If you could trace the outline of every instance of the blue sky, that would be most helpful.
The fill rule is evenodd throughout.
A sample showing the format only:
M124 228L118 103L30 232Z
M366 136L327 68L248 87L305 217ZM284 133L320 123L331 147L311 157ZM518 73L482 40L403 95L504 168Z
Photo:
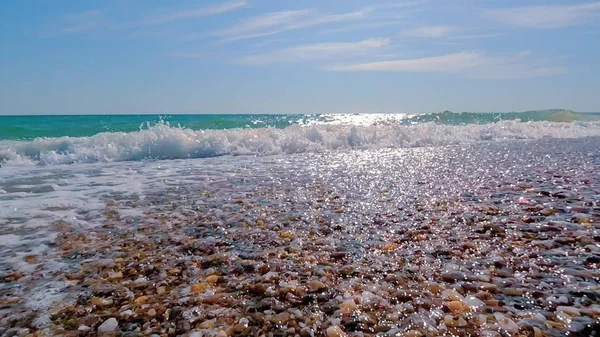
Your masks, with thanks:
M201 1L108 0L103 1L5 0L0 3L0 114L183 113L285 113L473 111L515 111L554 108L565 108L581 111L600 111L600 1L427 0L381 1L351 0L257 0Z

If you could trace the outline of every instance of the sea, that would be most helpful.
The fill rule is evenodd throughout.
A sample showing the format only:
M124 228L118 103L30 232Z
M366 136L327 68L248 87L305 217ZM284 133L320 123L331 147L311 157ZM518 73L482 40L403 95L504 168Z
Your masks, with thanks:
M458 198L479 205L495 199L495 205L520 206L518 184L524 182L540 188L570 188L590 205L600 203L600 113L581 113L565 110L544 110L514 113L465 113L445 112L421 114L350 114L166 115L0 116L0 298L0 318L22 313L31 331L44 330L58 323L51 317L61 303L74 303L83 290L73 279L58 276L76 272L88 262L111 258L111 248L92 245L80 249L64 248L64 237L76 232L84 236L114 239L145 226L162 226L172 215L182 235L192 235L193 230L179 227L190 219L190 212L208 218L212 226L224 229L217 235L224 238L235 223L254 223L258 216L272 222L288 223L290 218L305 219L307 226L322 217L341 227L352 226L353 232L344 236L325 236L331 247L345 243L354 245L356 256L370 252L366 247L383 238L381 226L367 230L372 219L414 208L410 214L418 214ZM321 199L337 204L329 209L315 206ZM406 256L422 254L413 246ZM506 189L502 195L493 193L499 185ZM551 185L560 176L564 183ZM189 227L199 226L191 221Z
M29 166L174 159L201 158L229 155L253 155L257 156L358 149L401 148L435 146L515 139L572 138L599 135L600 113L579 113L563 110L545 110L516 113L462 113L446 112L421 114L360 114L266 115L152 115L0 116L0 163L4 166Z

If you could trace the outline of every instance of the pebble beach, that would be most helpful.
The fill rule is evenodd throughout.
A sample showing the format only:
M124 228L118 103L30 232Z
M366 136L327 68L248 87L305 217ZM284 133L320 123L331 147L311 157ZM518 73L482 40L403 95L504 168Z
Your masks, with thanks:
M546 139L398 149L356 150L257 157L245 156L180 160L46 167L43 179L37 170L17 171L2 182L1 201L22 192L19 186L36 186L39 213L24 213L23 217L4 215L0 267L0 336L325 336L458 336L507 337L600 336L600 137L574 139ZM72 196L72 202L57 202L61 192ZM67 183L85 178L86 184Z

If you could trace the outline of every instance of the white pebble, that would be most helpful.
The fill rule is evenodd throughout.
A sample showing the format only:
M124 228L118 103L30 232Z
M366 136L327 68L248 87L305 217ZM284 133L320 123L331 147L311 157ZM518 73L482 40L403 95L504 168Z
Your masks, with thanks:
M110 318L108 319L98 327L98 332L102 333L103 332L113 332L117 330L118 326L118 321L114 318Z
M556 310L558 311L556 312L563 312L573 317L580 316L581 316L580 312L577 308L564 306L558 306Z
M80 327L79 325L78 331L85 332L87 332L91 330L91 328L90 327L85 325L81 325Z
M345 332L338 326L331 326L326 330L327 334L327 337L345 337L347 336Z
M501 328L502 329L513 334L519 331L519 328L517 324L511 319L500 313L497 312L493 314Z
M485 306L485 303L476 297L474 296L468 296L464 298L463 303L472 308L476 310L481 307Z

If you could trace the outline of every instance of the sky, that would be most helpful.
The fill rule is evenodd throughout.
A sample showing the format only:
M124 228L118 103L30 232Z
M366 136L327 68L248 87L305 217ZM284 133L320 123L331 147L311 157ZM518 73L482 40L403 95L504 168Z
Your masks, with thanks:
M257 0L201 1L111 0L98 1L4 0L0 2L0 114L76 114L273 113L406 112L464 111L485 112L519 111L558 108L595 112L600 111L600 1L532 0Z

